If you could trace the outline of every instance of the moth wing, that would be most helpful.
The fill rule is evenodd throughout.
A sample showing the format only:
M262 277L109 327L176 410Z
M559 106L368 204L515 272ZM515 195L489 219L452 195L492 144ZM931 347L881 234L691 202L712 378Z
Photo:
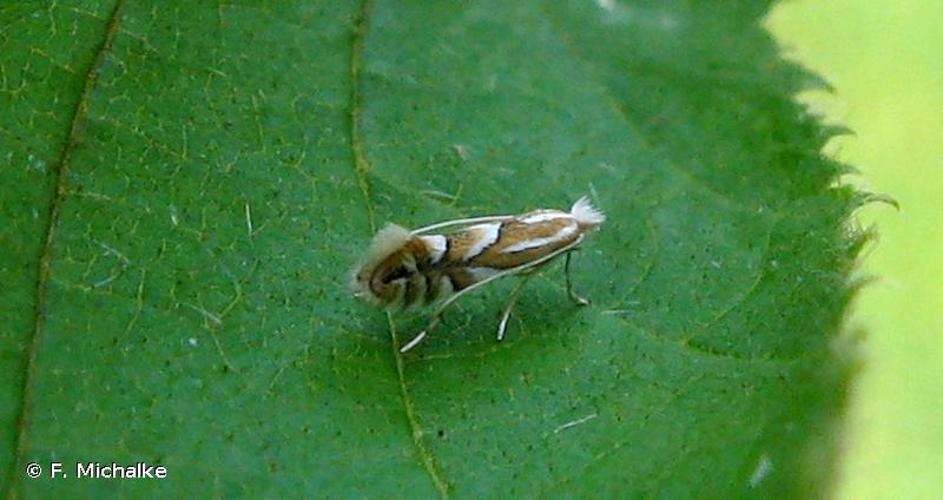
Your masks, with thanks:
M503 277L521 273L540 265L567 251L571 250L580 244L585 237L581 235L570 244L542 257L542 258L512 268L506 269L494 275L477 282L461 290L448 298L439 305L433 315L439 314L443 310L463 295L488 283Z
M507 215L502 216L493 216L459 219L445 221L416 229L410 232L414 235L418 235L435 230L454 226L459 230L477 224L497 222L502 222L513 219L516 216Z

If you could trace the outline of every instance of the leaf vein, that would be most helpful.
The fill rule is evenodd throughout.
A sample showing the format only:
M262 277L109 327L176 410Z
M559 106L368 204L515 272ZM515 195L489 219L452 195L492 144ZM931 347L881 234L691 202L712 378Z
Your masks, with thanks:
M358 17L355 22L352 38L350 65L351 90L350 97L351 102L350 117L350 138L356 178L366 206L371 232L376 232L376 225L367 176L370 166L365 153L363 133L360 122L362 107L362 95L360 86L363 70L363 50L372 2L368 0L364 0ZM399 344L391 315L387 313L391 344L404 411L410 428L410 436L422 464L442 498L448 498L448 485L437 468L434 458L424 444L422 437L422 430L418 422L412 400L407 390L404 372L404 361L399 349Z
M23 367L24 374L21 390L20 405L14 437L14 466L7 474L7 490L3 495L8 498L17 498L16 481L21 475L15 472L22 470L26 444L25 436L29 422L29 414L37 352L41 344L45 315L45 306L46 286L50 276L53 245L63 202L67 194L66 186L72 154L80 142L82 130L81 123L87 118L91 94L96 85L100 71L119 31L121 13L125 4L124 0L118 0L112 10L102 42L86 75L84 86L75 107L70 124L65 146L59 160L53 195L49 208L44 241L40 255L37 276L33 329L28 342L26 357Z
M365 154L363 135L360 121L362 108L362 98L360 85L363 69L363 49L367 23L367 14L370 8L371 0L365 0L361 5L361 11L359 17L356 21L352 35L350 66L351 89L350 94L351 107L350 112L350 139L354 163L354 169L359 188L363 196L370 226L371 232L376 232L376 227L367 174L369 170L369 163Z

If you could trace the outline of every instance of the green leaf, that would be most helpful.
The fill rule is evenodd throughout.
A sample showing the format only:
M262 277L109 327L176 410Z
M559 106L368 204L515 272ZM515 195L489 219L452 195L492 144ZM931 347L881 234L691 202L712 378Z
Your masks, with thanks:
M829 351L851 290L846 277L861 238L848 235L844 223L857 198L833 182L844 169L817 154L829 133L790 99L794 92L817 81L783 60L759 23L769 3L599 2L483 2L424 5L387 2L260 2L230 5L10 3L0 8L0 122L2 257L2 414L4 492L31 497L83 493L291 496L729 496L815 494L828 485L833 417L843 408L845 366ZM423 324L421 314L387 316L348 297L347 270L384 220L414 226L457 217L564 207L589 193L610 218L573 262L576 286L594 305L577 309L566 299L559 265L550 268L524 290L504 343L493 340L496 316L511 281L468 297L416 351L400 356L396 349ZM77 480L75 462L163 464L168 480ZM45 467L44 479L29 480L23 470L32 461ZM49 479L49 462L62 462L71 478Z

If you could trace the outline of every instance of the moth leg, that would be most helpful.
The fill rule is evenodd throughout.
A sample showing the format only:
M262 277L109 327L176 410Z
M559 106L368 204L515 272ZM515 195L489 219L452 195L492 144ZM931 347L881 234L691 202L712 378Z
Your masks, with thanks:
M529 279L530 275L525 275L512 290L499 322L497 332L497 340L500 341L504 338L509 317L520 291Z
M441 315L444 309L466 294L490 282L505 276L524 272L534 269L556 257L562 253L567 253L575 248L584 239L582 234L576 240L569 245L559 249L534 261L515 268L505 270L471 285L454 294L445 300L431 315L432 318L428 326L400 349L400 352L406 352L422 341L430 329L438 324Z
M461 291L453 295L446 300L430 314L430 320L426 327L401 348L399 352L404 353L410 350L420 343L426 336L428 332L438 325L442 318L443 312L457 300L462 295L476 286L476 284Z
M416 335L400 349L400 353L404 353L410 350L420 343L426 336L428 332L436 326L440 320L439 314L434 314L424 330Z
M574 293L572 287L570 272L570 268L571 252L567 252L565 258L565 263L564 268L567 294L577 305L582 306L588 305L590 301Z

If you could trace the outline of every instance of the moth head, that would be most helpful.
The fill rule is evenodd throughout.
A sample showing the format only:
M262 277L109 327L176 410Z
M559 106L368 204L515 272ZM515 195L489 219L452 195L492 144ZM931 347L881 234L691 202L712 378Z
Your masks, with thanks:
M405 229L397 225L389 224L375 235L366 254L354 271L350 284L351 291L354 295L378 306L385 307L395 306L401 303L405 295L407 284L417 273L417 261L414 251L415 243L418 239Z

